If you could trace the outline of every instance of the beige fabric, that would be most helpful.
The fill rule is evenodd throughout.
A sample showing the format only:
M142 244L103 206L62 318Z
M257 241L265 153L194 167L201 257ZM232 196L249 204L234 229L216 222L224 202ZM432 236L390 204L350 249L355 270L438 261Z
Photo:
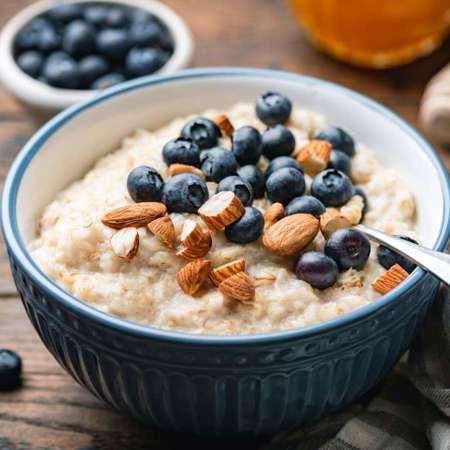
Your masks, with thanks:
M427 319L406 360L401 362L383 384L381 388L369 402L352 405L347 411L322 419L319 423L277 435L271 442L263 446L262 450L450 450L450 290L443 286Z

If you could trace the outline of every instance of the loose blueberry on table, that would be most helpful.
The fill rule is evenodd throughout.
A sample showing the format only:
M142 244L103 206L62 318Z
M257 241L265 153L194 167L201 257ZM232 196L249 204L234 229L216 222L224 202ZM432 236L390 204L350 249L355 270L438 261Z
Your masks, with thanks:
M72 89L103 89L126 80L153 73L163 67L174 52L173 38L167 27L159 18L137 7L105 3L85 2L58 5L35 17L18 32L14 40L14 57L19 67L29 76L57 88Z
M17 388L20 384L20 380L22 368L22 364L21 359L18 354L13 351L5 349L0 349L0 391L4 391L13 389Z
M255 127L245 126L235 129L229 118L223 113L213 119L198 117L189 120L182 128L179 136L166 142L162 149L163 160L169 168L166 181L152 166L138 166L128 174L127 186L130 197L136 202L158 202L158 223L148 223L148 228L154 235L167 240L168 230L172 233L170 243L174 249L175 229L169 217L161 217L165 212L198 214L209 230L207 231L192 220L187 220L181 234L182 248L176 254L191 262L176 276L181 288L189 294L196 293L205 278L210 261L202 260L210 250L215 233L223 233L228 242L247 244L258 241L269 251L279 256L295 257L294 272L297 277L320 291L336 284L340 273L350 269L362 270L368 261L371 249L368 238L356 228L347 228L352 223L336 208L345 205L354 196L360 196L363 201L362 216L368 209L367 195L359 186L353 186L351 179L351 158L355 152L353 139L344 129L329 125L315 135L315 144L295 152L295 139L291 131L283 125L290 119L291 101L281 94L270 92L259 96L256 103L256 115L268 128L261 134ZM248 301L253 281L244 273L246 261L238 260L215 269L212 280L221 292L232 290L233 283L245 283L247 291L241 301ZM380 264L388 269L397 264L410 273L415 265L381 245L377 254ZM90 56L83 60L100 74L110 62ZM322 252L307 250L320 229L325 240ZM102 10L89 10L89 24L105 23ZM273 204L263 212L253 205L253 201L265 196ZM136 29L149 36L155 31L142 19ZM196 285L185 286L197 266ZM110 23L122 23L123 18L118 14L110 16ZM312 177L310 192L305 196L307 176ZM146 208L155 208L153 203L144 203ZM222 284L228 277L235 277L226 284ZM210 198L208 193L214 189L216 194ZM136 235L130 233L130 244ZM260 168L267 164L264 174ZM195 241L196 248L189 247Z

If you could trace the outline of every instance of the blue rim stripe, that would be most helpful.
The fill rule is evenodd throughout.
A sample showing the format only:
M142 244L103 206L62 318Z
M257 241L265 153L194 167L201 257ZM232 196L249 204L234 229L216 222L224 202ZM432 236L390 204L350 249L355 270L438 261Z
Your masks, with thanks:
M126 82L92 99L67 109L56 116L34 134L18 155L12 165L5 181L2 199L2 227L6 242L15 260L33 281L50 296L60 301L62 305L75 313L84 315L104 326L112 326L127 334L150 338L168 342L183 342L201 345L248 345L272 343L276 344L280 341L293 340L314 335L347 325L372 313L395 301L398 295L408 290L425 276L423 269L417 269L403 284L375 302L332 320L315 325L292 330L260 334L232 336L198 335L164 330L138 324L106 314L79 300L54 283L35 263L28 252L18 230L16 211L17 194L24 173L31 160L50 136L75 116L115 96L140 88L192 78L217 77L224 76L276 78L338 91L355 99L366 107L386 116L417 142L430 159L439 175L444 201L444 213L443 222L434 250L444 250L450 238L450 177L438 154L424 138L401 118L387 108L363 95L330 82L291 73L271 70L238 68L213 68L209 69L193 69L181 71L173 75L150 76Z

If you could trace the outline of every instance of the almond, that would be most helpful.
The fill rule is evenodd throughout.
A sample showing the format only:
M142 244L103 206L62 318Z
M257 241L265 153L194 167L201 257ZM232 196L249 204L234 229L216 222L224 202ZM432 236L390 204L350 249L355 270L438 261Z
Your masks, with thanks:
M231 137L232 134L234 130L234 128L231 122L228 117L224 114L220 114L213 118L213 122L223 131L226 136Z
M245 271L246 265L245 260L239 259L220 266L216 268L212 269L209 275L210 280L212 281L214 285L218 286L226 279L237 273Z
M332 146L329 142L322 140L311 140L299 152L296 157L297 160L305 170L306 174L313 176L326 168L329 164Z
M391 267L383 274L378 277L372 284L373 289L382 294L386 294L397 286L406 279L410 274L405 270L398 264L396 264Z
M118 208L104 215L101 220L103 224L111 228L118 229L129 227L136 227L136 228L145 226L152 221L165 215L167 211L166 207L163 203L155 202L142 202L138 203L135 203Z
M333 232L340 228L347 228L352 226L351 222L336 209L332 208L328 208L320 217L320 228L322 233L327 240Z
M190 248L207 246L211 247L211 234L209 230L204 230L201 225L197 223L193 220L187 219L183 224L182 232L181 233L180 238L183 245Z
M170 217L166 216L155 219L147 225L150 232L151 232L165 245L170 248L174 248L176 243L176 233L174 225Z
M198 212L200 216L209 228L213 231L223 230L226 226L234 222L244 214L245 209L240 200L232 191L223 191L214 195L199 208Z
M197 292L206 280L210 271L211 263L209 260L198 259L189 263L179 271L176 276L179 285L182 290L187 294L191 295Z
M178 163L174 163L169 166L168 170L168 174L169 176L173 176L177 175L181 173L191 173L197 176L203 180L205 180L205 176L203 172L201 170L194 166L183 164Z
M127 260L131 260L137 253L139 246L139 235L137 229L133 227L126 227L128 228L123 228L115 233L112 237L110 241L111 246L114 254L120 258Z
M266 230L268 228L281 219L285 216L285 212L284 207L281 203L273 203L269 208L265 210L264 215L264 226Z
M177 252L177 256L180 256L189 261L204 257L209 251L212 245L212 238L209 230L205 230L196 222L188 219L184 223L180 238L184 246L185 247Z
M246 273L242 271L235 274L229 277L221 282L218 289L225 297L233 299L244 303L249 302L254 299L255 293L255 289L253 281Z
M313 216L309 214L303 214L299 213L285 217L273 225L264 232L262 243L270 252L283 256L288 256L296 254L307 246L315 237L319 229L319 221Z

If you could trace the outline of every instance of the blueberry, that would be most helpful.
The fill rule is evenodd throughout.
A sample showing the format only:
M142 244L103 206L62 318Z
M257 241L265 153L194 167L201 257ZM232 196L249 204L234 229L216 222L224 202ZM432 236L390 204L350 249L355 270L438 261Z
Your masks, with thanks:
M127 187L130 197L136 202L143 202L160 201L162 196L164 182L161 176L157 170L148 166L138 166L129 173L127 180Z
M291 200L288 204L285 209L285 214L290 215L300 213L310 214L318 218L323 214L326 210L325 206L316 198L311 196L305 196L297 197Z
M339 150L332 150L331 154L330 159L329 167L340 171L344 173L348 176L350 176L351 168L351 160L349 156L345 153Z
M208 181L214 181L218 184L225 177L235 174L237 169L237 165L236 160L232 152L226 149L219 147L214 147L214 148L201 152L200 157L200 163L202 172L204 173Z
M164 146L162 152L163 158L166 164L169 165L177 163L185 164L195 166L199 166L200 160L200 151L197 145L189 139L182 138L178 138L173 140L168 141Z
M225 235L228 240L235 243L244 244L252 242L256 240L261 236L264 226L263 214L256 208L252 207L246 207L243 215L236 221L225 228Z
M159 49L148 47L143 48L135 47L129 51L126 58L125 69L130 78L138 77L153 73L162 67L168 59L166 53Z
M388 269L395 264L398 264L410 274L416 267L416 265L410 260L406 258L392 250L380 244L377 251L377 257L380 264L386 269ZM407 236L402 236L399 235L395 236L412 243L417 244L419 243L411 238Z
M30 22L22 29L17 34L15 40L15 45L18 50L26 50L35 49L46 53L57 49L60 44L60 37L50 22L42 17L37 17Z
M106 89L122 82L125 81L125 77L121 73L115 72L114 72L102 76L96 80L91 84L90 88L96 90L101 90Z
M128 18L126 9L120 6L109 7L104 20L106 26L114 28L117 27L126 27L128 22Z
M293 198L303 195L305 188L305 181L303 173L296 169L291 167L285 167L276 171L270 175L266 182L266 189L268 198L273 202L279 202L286 206Z
M98 52L111 61L121 62L125 57L129 48L129 44L128 33L122 29L107 28L100 31L97 36L96 45Z
M240 165L253 164L257 163L261 155L261 146L262 142L261 135L258 130L250 126L244 126L234 131L231 137L232 151L235 156L237 161Z
M61 44L61 38L59 34L55 30L52 26L42 30L36 45L37 49L45 53L48 53L55 50L59 48Z
M151 13L143 9L139 8L131 8L128 12L128 16L130 21L134 23L145 22L155 20L157 20L155 16Z
M170 33L165 26L155 19L150 20L142 21L135 21L130 28L130 40L132 45L158 47L168 51L173 51L173 41Z
M16 48L20 50L24 50L37 49L41 34L45 30L52 26L51 25L48 20L41 17L37 17L24 26L17 34L15 38L15 44Z
M322 290L331 287L337 280L339 273L337 264L333 259L323 254L323 253L311 251L303 254L299 257L296 263L295 270L296 276L301 280L303 280L310 284L314 288Z
M62 49L73 57L78 58L90 53L95 48L95 32L92 25L82 20L75 20L67 25L63 34Z
M341 151L345 153L350 157L354 156L355 152L355 146L353 138L345 131L341 128L334 126L330 125L321 130L315 135L315 139L325 140L331 143L333 149Z
M361 221L363 220L365 215L367 212L369 206L368 199L363 189L357 186L356 185L353 189L352 194L353 196L358 195L363 199L363 207Z
M273 159L280 156L288 156L295 150L295 138L291 131L287 128L281 125L275 125L275 126L267 129L262 136L262 152L265 157L269 159Z
M202 117L198 117L187 122L184 126L181 131L181 137L192 139L192 141L198 145L200 149L205 149L210 148L216 146L218 142L218 138L220 135L220 131L217 126L212 120Z
M0 391L4 391L9 390L16 388L20 385L20 380L22 368L22 364L21 359L16 353L10 350L4 349L0 349Z
M233 192L241 201L244 206L250 206L253 201L253 190L251 185L240 177L236 175L232 175L222 179L218 184L216 189L216 193L224 191L229 191Z
M285 96L281 94L273 92L267 92L259 96L256 101L256 115L262 122L269 126L280 124L284 124L289 118L292 109L292 105L289 99Z
M363 269L369 257L371 248L368 238L363 233L358 230L350 228L341 228L332 233L329 239L326 241L324 250L325 254L334 260L337 264L341 272L345 271L351 268L359 270Z
M37 51L33 50L28 50L19 55L17 59L17 64L25 73L34 78L38 77L41 71L43 64L44 59L41 53Z
M314 177L311 187L311 194L322 202L326 206L340 206L346 203L351 198L353 190L351 181L350 181L349 177L342 172L334 169L326 169Z
M293 158L289 156L279 156L279 157L272 159L268 165L265 174L266 179L275 171L285 167L291 167L300 171L303 172L302 168L297 161Z
M247 165L240 168L237 173L242 179L246 181L251 185L253 190L254 198L260 198L264 196L265 190L265 179L263 174L256 166L252 165Z
M45 80L51 85L59 88L74 89L79 86L79 72L77 63L68 55L62 52L56 52L49 55L44 64L42 74Z
M97 55L90 55L86 56L79 61L79 70L80 78L82 85L87 87L91 85L95 80L106 74L109 70L109 65L107 61L102 57Z
M163 192L163 201L170 212L177 212L196 213L198 209L208 198L209 194L205 183L198 176L188 173L183 173L171 177L165 184Z
M104 5L96 4L91 5L87 5L84 11L84 19L92 25L97 26L105 25L107 18L109 10L108 6Z
M66 23L70 22L74 20L82 17L83 12L83 8L81 4L75 3L70 3L68 4L61 4L54 7L50 9L47 13L48 17L57 22Z

